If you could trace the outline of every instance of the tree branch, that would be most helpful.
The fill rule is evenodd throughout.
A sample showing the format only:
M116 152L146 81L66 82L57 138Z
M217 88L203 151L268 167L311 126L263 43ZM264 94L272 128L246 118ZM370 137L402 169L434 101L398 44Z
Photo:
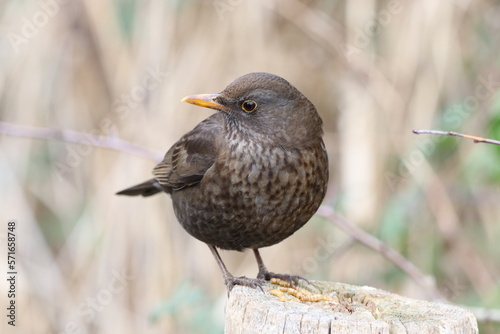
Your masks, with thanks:
M422 130L414 129L412 132L416 134L429 134L440 135L453 136L465 138L470 139L474 141L474 143L488 143L496 145L500 145L500 141L469 135L450 131L428 130Z
M111 149L118 151L135 155L158 162L162 160L163 155L158 152L115 137L104 136L100 136L68 130L60 130L45 128L20 125L4 122L0 122L0 132L12 136L45 139L49 140L52 139L104 148Z
M321 206L317 212L317 214L329 220L344 231L358 241L379 253L402 270L418 284L427 291L428 291L433 299L437 299L446 300L442 294L437 288L433 278L424 274L412 263L391 247L381 241L374 236L359 228L337 213L330 207L325 206Z

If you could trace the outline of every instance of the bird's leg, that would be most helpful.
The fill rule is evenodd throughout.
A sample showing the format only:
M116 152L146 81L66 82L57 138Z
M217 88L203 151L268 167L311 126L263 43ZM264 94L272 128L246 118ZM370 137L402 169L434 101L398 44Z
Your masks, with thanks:
M280 279L289 282L291 286L299 282L299 280L303 280L309 283L309 281L305 278L300 276L285 274L279 274L268 271L268 270L263 262L262 258L258 250L259 249L253 249L254 254L258 265L259 271L257 277L258 279L262 279L268 281L274 278Z
M215 258L224 278L226 286L228 290L228 296L232 288L236 285L241 285L250 287L255 288L259 287L263 291L264 291L262 287L263 280L259 278L256 279L244 277L235 277L228 271L219 254L216 248L212 245L208 245L211 251Z

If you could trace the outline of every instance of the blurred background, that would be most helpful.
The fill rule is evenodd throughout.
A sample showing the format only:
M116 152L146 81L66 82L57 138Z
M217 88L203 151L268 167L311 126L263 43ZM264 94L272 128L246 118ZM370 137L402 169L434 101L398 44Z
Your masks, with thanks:
M500 140L500 2L491 0L418 1L234 0L193 1L183 0L73 0L5 1L0 2L0 121L22 125L80 132L88 137L84 144L30 138L19 129L17 137L0 133L0 198L1 244L5 246L8 220L17 221L18 309L17 330L24 333L222 333L226 293L221 274L206 245L189 236L176 221L168 196L160 195L145 199L114 196L115 192L149 178L156 161L182 135L211 114L210 110L179 102L183 96L199 93L217 93L239 75L262 70L285 77L314 102L324 121L325 141L330 157L331 182L325 204L401 253L434 281L441 294L451 302L469 307L500 309L500 147L456 138L412 134L412 128L453 130ZM283 242L261 252L271 271L300 274L308 278L372 286L410 297L431 300L431 294L378 253L358 243L328 220L316 215L302 230ZM146 157L93 146L92 135L120 138L158 153ZM231 273L254 277L258 270L252 253L221 252ZM1 308L6 306L7 281L0 279ZM481 332L492 333L500 330L497 324L482 322ZM2 319L1 332L13 329ZM6 261L1 260L0 269L6 274Z

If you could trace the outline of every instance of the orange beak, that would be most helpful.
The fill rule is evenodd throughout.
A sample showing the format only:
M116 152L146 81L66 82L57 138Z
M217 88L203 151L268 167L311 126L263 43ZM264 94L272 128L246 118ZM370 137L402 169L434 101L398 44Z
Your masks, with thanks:
M186 102L192 104L203 107L217 110L221 111L224 110L230 110L230 108L219 103L215 101L219 94L196 94L198 95L193 95L187 96L182 99L182 102Z

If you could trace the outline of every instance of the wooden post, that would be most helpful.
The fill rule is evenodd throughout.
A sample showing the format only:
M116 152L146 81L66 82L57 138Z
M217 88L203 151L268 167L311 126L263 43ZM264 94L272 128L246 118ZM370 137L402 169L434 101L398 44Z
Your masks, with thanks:
M260 334L289 333L360 333L364 334L373 333L381 334L412 333L422 334L433 333L458 333L463 334L478 333L477 321L471 312L455 305L411 299L370 287L363 287L331 282L310 281L312 283L293 289L272 284L266 284L263 291L237 285L230 294L226 308L225 334L239 334L256 333Z

